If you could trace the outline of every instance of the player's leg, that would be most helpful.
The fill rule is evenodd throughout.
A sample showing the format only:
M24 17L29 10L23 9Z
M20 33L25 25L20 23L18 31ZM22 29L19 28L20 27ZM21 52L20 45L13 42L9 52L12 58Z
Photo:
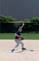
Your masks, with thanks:
M26 50L26 48L24 48L24 44L21 40L20 43L22 47L22 50Z
M15 51L15 50L19 45L20 44L18 39L14 41L16 42L16 44L14 48L14 49L11 50L12 52Z
M22 47L22 50L26 50L26 48L24 48L24 43L19 39L15 42L18 44L14 47L17 48L19 45L20 43Z

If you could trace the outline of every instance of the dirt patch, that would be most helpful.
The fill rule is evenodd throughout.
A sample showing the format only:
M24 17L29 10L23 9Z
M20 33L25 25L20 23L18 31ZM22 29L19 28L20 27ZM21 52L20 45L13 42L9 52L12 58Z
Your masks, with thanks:
M31 52L27 50L23 52L19 53L13 52L15 53L12 53L10 52L13 47L14 49L15 44L16 44L14 40L0 40L0 61L39 61L39 40L24 40L23 42L25 47L29 49L33 49L35 51Z

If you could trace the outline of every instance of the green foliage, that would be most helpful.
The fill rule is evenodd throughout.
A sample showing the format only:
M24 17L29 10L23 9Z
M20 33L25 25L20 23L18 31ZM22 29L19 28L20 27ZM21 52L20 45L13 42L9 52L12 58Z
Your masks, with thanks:
M16 19L9 16L0 16L0 32L15 32L20 24L23 22L25 23L24 27L24 31L22 32L39 32L39 17L34 17L27 19L26 18L22 19Z
M39 24L39 17L35 16L37 17L27 18L29 19L25 18L17 19L13 18L10 16L0 16L0 22L7 23L22 23L22 22L26 23L30 23Z
M12 23L15 19L11 17L7 16L0 16L0 22L7 23Z
M35 24L39 24L39 17L32 17L30 21L30 22Z

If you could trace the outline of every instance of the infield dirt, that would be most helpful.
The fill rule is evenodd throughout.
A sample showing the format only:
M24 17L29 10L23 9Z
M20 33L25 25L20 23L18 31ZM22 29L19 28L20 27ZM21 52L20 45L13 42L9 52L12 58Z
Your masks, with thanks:
M39 40L23 40L24 46L28 49L33 49L35 51L31 52L27 50L23 52L19 53L14 52L12 53L11 51L12 47L13 49L16 44L14 40L6 40L8 39L4 40L1 39L0 42L0 61L39 61ZM19 48L22 46L19 46L17 51L21 50Z

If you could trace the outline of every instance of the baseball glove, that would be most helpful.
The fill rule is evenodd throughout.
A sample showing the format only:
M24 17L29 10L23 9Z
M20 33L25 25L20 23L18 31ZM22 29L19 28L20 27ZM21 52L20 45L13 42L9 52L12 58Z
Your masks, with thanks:
M23 36L22 38L21 36L21 40L24 40Z

